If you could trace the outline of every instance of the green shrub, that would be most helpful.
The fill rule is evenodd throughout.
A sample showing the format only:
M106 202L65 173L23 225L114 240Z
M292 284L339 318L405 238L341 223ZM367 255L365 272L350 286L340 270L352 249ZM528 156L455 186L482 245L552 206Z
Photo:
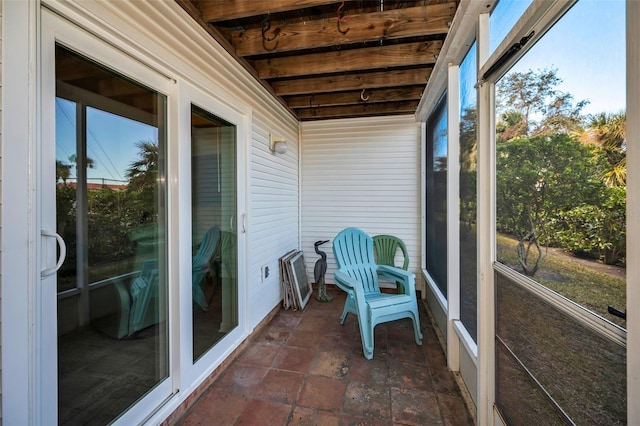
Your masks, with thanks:
M607 188L607 197L601 205L583 205L557 214L552 221L549 236L552 240L548 242L577 255L598 259L606 264L624 264L626 260L626 190L624 187Z

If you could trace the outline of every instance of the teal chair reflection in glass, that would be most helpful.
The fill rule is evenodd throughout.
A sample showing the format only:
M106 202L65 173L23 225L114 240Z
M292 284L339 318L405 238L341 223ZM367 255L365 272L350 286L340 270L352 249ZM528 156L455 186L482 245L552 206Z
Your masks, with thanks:
M333 242L333 251L339 269L334 273L334 279L337 286L347 293L347 297L341 319L343 325L349 313L357 315L364 355L368 359L372 359L374 350L374 329L377 324L410 317L413 323L415 340L418 345L422 345L422 335L420 331L420 326L415 288L415 274L392 266L376 264L374 259L373 240L369 235L357 228L346 228L337 235ZM382 293L379 286L378 275L401 284L398 288L399 294Z
M202 240L196 253L192 259L192 294L193 300L203 311L208 311L209 307L204 295L201 284L207 273L211 271L211 266L220 241L220 230L217 225L213 225L203 236Z

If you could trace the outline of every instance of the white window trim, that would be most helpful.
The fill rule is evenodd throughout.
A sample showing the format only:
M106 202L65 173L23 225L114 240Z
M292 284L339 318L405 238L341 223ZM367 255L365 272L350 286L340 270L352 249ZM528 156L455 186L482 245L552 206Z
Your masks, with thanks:
M192 350L193 346L192 323L192 286L174 286L173 291L177 293L180 301L180 359L180 392L187 396L211 374L251 332L248 326L247 304L248 305L245 253L246 227L242 223L245 207L243 193L247 192L243 176L247 131L250 125L248 113L243 115L228 107L213 95L202 91L190 84L179 81L177 113L178 142L170 148L175 167L170 167L173 176L171 192L177 200L171 204L175 209L176 216L183 219L172 222L181 238L176 242L180 260L176 276L172 276L173 282L191 282L192 262L191 220L192 216L191 187L192 182L191 163L191 105L195 105L220 118L236 126L237 136L236 146L237 152L237 212L238 282L238 325L205 353L194 364Z
M640 11L640 2L634 1L627 1L626 31L627 49L627 140L634 143L627 143L627 164L636 165L627 169L627 259L640 259L640 243L637 238L640 233L640 171L637 166L640 162L640 78ZM627 424L640 424L640 404L634 403L640 400L640 267L640 262L632 261L627 264L627 415Z
M466 351L469 355L476 368L478 367L478 362L477 358L478 354L477 345L462 322L463 321L457 320L452 321L454 329L459 339Z
M460 127L460 84L459 80L460 66L451 64L448 67L446 108L447 112L447 239L447 299L448 303L447 318L447 363L451 371L460 371L460 342L454 330L454 321L460 319L460 232L459 219L460 215L459 202L459 193L460 187L459 183Z
M30 401L34 388L32 377L33 363L25 361L25 354L33 353L35 347L33 333L34 314L33 310L34 294L39 277L35 276L32 260L36 257L34 242L35 237L32 213L35 195L29 190L34 184L33 177L25 165L33 163L33 147L36 136L30 124L36 121L35 101L36 97L35 71L31 65L35 63L37 32L36 11L39 7L38 2L3 2L2 9L2 146L2 249L0 253L2 265L2 335L2 421L6 424L34 424L33 410Z

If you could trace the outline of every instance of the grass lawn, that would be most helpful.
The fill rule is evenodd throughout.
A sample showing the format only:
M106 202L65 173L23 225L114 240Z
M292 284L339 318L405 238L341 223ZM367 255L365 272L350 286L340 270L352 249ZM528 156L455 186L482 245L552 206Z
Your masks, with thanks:
M549 249L541 265L540 269L532 279L581 305L603 317L625 328L627 321L607 313L607 306L611 305L624 311L626 307L626 280L621 277L621 273L611 273L611 269L594 261L586 261L560 251L556 249ZM518 264L516 248L517 240L512 237L499 234L497 238L497 258L503 263L521 272L521 269Z
M497 403L506 417L514 424L532 424L559 425L566 424L541 391L540 385L576 424L593 424L624 425L626 418L626 348L610 341L573 318L559 311L521 287L504 278L499 278L496 284L497 313L496 332L500 339L496 345L497 357ZM549 249L534 280L624 328L626 321L607 313L607 305L612 305L624 310L626 306L624 270L609 267L596 262L578 258L556 249ZM517 259L517 240L509 236L497 235L497 257L504 264L521 272ZM528 373L515 361L506 349L510 351L526 366ZM538 382L534 383L528 374L533 375Z

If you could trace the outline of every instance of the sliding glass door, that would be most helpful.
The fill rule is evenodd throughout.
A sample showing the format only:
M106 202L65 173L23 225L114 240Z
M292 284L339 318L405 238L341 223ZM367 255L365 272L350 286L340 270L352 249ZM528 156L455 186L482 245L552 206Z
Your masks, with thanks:
M44 13L45 41L43 45L43 119L41 196L42 248L58 265L42 270L41 326L39 330L43 344L39 373L43 386L39 388L42 419L50 419L57 414L59 424L106 424L114 421L135 422L149 414L131 414L131 408L154 392L152 405L157 405L170 394L168 311L167 218L165 178L166 166L166 96L150 86L146 68L51 14Z
M238 325L237 243L237 234L234 223L237 207L236 151L236 126L195 105L191 105L191 178L192 182L191 199L192 212L191 216L193 257L192 262L192 295L193 299L192 322L193 352L192 357L194 362Z

